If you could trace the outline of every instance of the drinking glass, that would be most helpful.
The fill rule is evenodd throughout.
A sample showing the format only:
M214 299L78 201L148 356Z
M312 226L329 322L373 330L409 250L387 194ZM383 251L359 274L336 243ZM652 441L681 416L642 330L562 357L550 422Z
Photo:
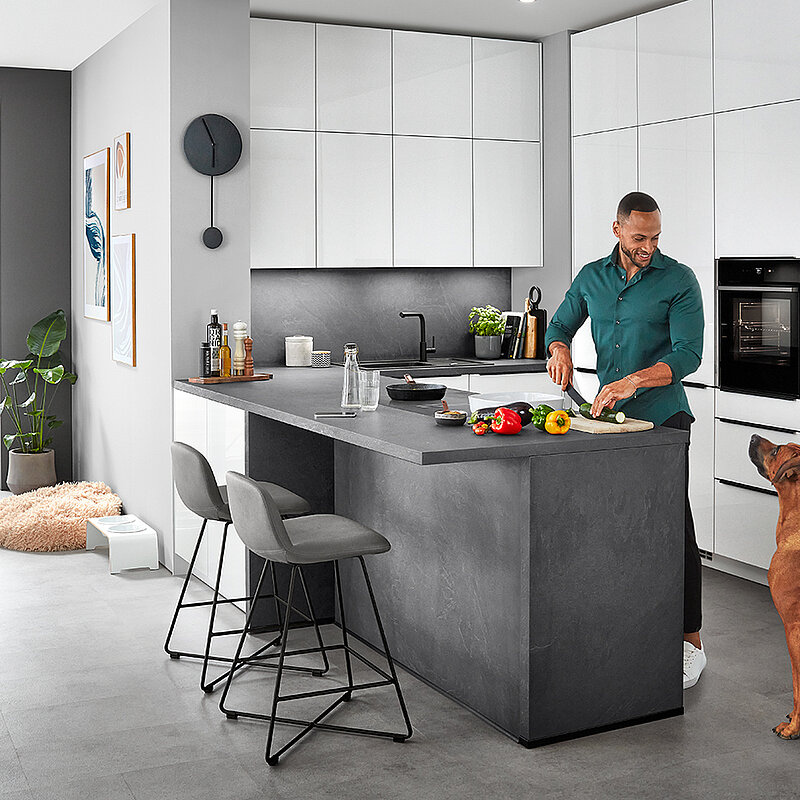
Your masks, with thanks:
M379 400L380 386L380 372L377 370L361 370L359 377L359 389L362 411L373 411L377 409Z

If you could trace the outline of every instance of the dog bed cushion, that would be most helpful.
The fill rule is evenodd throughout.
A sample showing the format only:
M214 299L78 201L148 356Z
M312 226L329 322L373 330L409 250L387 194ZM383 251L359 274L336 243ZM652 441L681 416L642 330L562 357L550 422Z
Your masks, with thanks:
M120 498L103 482L76 482L41 488L0 500L0 546L9 549L23 551L59 551L84 549L86 545L86 523L88 518L116 515L120 513L122 505Z

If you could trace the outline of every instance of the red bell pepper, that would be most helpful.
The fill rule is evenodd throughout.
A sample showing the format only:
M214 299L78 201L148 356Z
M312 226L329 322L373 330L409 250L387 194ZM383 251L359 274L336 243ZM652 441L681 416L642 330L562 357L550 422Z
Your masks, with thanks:
M494 417L491 423L491 428L493 432L501 434L515 434L520 432L522 428L521 417L516 411L503 407L496 409Z

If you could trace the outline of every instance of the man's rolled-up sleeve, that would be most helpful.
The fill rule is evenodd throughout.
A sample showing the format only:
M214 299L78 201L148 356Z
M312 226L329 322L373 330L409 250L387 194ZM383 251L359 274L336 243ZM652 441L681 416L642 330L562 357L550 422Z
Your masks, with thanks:
M677 383L698 369L701 362L703 346L704 320L701 289L693 273L688 273L679 293L670 303L669 316L670 337L672 348L671 352L659 360L670 367L672 374L672 384Z
M562 302L554 314L546 332L545 341L545 350L549 354L550 345L555 341L563 342L569 346L575 334L588 317L587 303L580 286L581 280L580 272L573 281Z

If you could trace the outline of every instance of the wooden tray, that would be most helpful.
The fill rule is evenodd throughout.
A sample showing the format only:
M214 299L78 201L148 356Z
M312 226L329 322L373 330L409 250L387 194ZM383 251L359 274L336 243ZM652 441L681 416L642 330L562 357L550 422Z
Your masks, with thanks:
M625 422L620 424L606 422L599 420L590 420L581 416L577 416L571 419L571 429L578 430L592 434L619 433L639 432L651 429L655 426L652 422L630 418L627 418Z
M250 376L211 377L192 377L188 379L190 383L201 384L215 384L239 382L262 381L272 379L273 375L266 373L264 374L257 374Z

